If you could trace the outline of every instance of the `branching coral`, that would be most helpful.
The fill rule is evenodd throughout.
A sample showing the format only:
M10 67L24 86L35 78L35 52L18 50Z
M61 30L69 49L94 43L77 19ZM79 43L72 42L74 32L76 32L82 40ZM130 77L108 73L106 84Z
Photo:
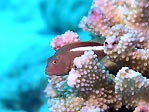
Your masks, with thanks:
M98 35L103 34L101 35L106 36L110 27L110 23L108 19L100 9L101 8L95 7L91 9L89 13L88 17L83 17L82 21L80 22L79 27L84 29L86 31L90 32L95 35Z
M100 34L105 37L102 38L106 38L105 45L105 52L110 58L110 60L114 62L120 64L117 66L128 66L133 69L140 72L145 76L149 76L149 72L148 68L149 62L149 37L148 33L149 27L149 1L147 0L140 1L140 0L123 1L119 0L94 0L92 7L88 15L88 17L84 17L80 23L80 27L87 31L91 32L94 35L100 35Z
M128 68L129 67L124 67L120 70L116 76L116 77L108 72L105 68L99 61L96 54L95 55L93 51L86 51L83 56L77 57L75 58L74 63L74 67L70 72L68 76L51 76L51 82L47 87L46 91L47 95L49 98L49 110L53 112L54 111L63 111L67 112L72 111L76 112L79 111L83 112L86 110L90 111L97 110L104 111L108 109L113 106L116 110L117 109L121 108L121 106L126 105L127 108L133 108L137 107L136 111L141 108L143 108L139 106L145 105L149 103L149 99L147 95L149 94L149 79L144 78L140 73Z
M133 0L135 1L131 0L133 1L130 3L125 4L128 5L129 10L130 10L128 15L127 17L127 21L128 21L126 25L130 28L135 29L141 32L145 32L149 37L148 29L149 31L149 11L148 13L149 9L149 1L147 0Z
M149 35L148 31L149 27L149 0L132 0L128 1L122 0L94 0L90 11L89 12L87 17L83 17L79 25L82 29L89 32L94 36L104 38L104 44L103 49L107 56L101 60L98 59L95 50L86 50L83 55L76 57L73 62L73 66L68 75L62 76L50 76L51 81L47 87L46 92L49 99L49 110L53 112L58 111L63 112L97 112L110 111L109 108L113 108L118 111L123 106L129 109L131 108L136 112L149 112L149 96L148 98L149 90ZM53 49L58 49L64 45L73 43L79 41L78 35L75 33L69 31L62 35L57 37L52 41L52 45ZM69 39L66 43L65 39Z
M110 75L103 65L99 63L99 61L96 54L95 55L93 51L86 51L83 56L77 57L75 58L74 63L75 68L72 69L69 74L68 79L68 85L72 87L73 88L77 89L80 95L87 100L84 107L82 108L92 108L93 105L96 108L100 108L101 110L105 110L109 108L109 106L113 104L116 101L114 93L113 94L114 88L114 79L112 75Z
M71 31L68 31L64 33L64 34L56 36L52 41L50 45L53 49L57 50L61 47L67 44L74 43L75 42L79 42L80 40L78 34Z
M117 25L111 28L109 36L107 36L107 38L105 41L105 52L113 62L118 63L122 66L128 66L133 69L142 73L143 73L144 76L148 76L149 72L148 68L149 62L149 49L146 49L148 45L147 46L147 42L145 36L142 36L141 34L139 35L138 33L133 30L126 28L121 25Z
M149 110L149 104L143 104L139 106L133 111L136 112L148 112Z
M109 20L111 25L112 26L116 24L122 24L123 22L123 13L120 9L114 2L115 1L109 0L94 0L93 5L92 7L96 7L100 8Z
M83 98L76 97L72 96L68 96L67 98L53 98L48 101L49 105L49 108L50 112L78 112L80 109L83 103L81 102L83 102Z
M51 79L51 80L48 85L45 91L47 95L48 99L49 97L48 103L49 111L52 112L68 112L72 111L73 112L77 112L81 108L84 101L84 99L80 97L75 96L75 93L73 89L69 86L68 85L66 80L67 76L54 76L50 77Z
M139 107L142 105L147 104L149 103L149 96L148 98L149 90L149 79L147 79L140 74L142 73L140 73L128 68L129 67L123 67L118 73L115 79L115 84L116 82L115 89L116 97L118 97L117 99L123 104L121 105L126 105L127 108L131 107L135 107L139 106L138 108L142 108L143 107ZM137 110L139 109L135 109Z
M149 32L148 34L149 26L149 11L148 13L149 7L149 1L147 0L132 0L128 1L120 0L94 0L93 3L91 10L88 15L88 16L83 18L80 24L80 27L84 29L86 31L88 31L95 35L97 35L101 34L104 36L106 36L104 32L103 34L102 28L105 28L107 31L109 28L109 24L111 27L117 24L122 24L127 27L132 29L137 30L140 32L144 32L147 36L149 39ZM91 13L94 8L100 10L100 13L96 11L96 13ZM92 24L96 22L96 25ZM94 19L94 20L94 22L91 21ZM93 18L92 20L89 18ZM96 20L94 18L97 17L96 18ZM98 33L96 32L97 30L98 32Z
M65 109L61 110L62 111L74 111L73 109L77 108L81 111L83 111L88 108L89 109L100 109L101 111L106 110L111 106L117 103L116 102L114 91L114 84L115 86L114 80L114 76L110 74L109 73L102 64L100 64L96 54L95 55L93 51L89 51L84 53L84 55L75 58L74 63L74 67L70 72L68 76L57 76L51 77L51 84L48 85L46 91L48 97L50 97L49 102L49 109L52 111L58 110L63 107L64 108L65 106ZM52 102L56 103L54 107L52 104L53 104ZM76 104L75 102L80 102L80 103ZM78 106L76 108L75 105L77 105ZM48 92L50 91L51 93ZM80 104L81 103L82 107Z

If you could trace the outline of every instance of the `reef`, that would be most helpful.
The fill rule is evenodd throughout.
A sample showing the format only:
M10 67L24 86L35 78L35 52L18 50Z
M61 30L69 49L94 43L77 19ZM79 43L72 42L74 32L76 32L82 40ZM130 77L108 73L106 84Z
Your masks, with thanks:
M45 91L48 98L48 106L50 112L100 112L113 111L120 111L124 105L128 110L136 112L149 112L149 71L149 35L148 31L149 27L149 0L132 0L128 1L120 0L94 0L88 15L83 17L79 25L83 30L91 33L93 40L101 43L103 42L103 52L107 55L100 60L99 60L97 56L93 50L86 50L82 56L76 57L73 61L73 66L70 71L69 74L61 76L57 76L53 74L53 76L48 76L49 80L49 83ZM57 50L61 47L75 42L80 42L79 36L75 33L71 31L67 31L67 32L54 38L51 43L51 47L55 50Z

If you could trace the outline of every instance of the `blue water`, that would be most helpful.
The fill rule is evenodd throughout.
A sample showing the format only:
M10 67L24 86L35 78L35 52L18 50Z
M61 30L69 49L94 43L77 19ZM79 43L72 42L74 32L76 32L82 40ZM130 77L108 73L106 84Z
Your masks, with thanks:
M59 27L56 21L60 21L67 18L59 17L58 20L52 19L53 16L47 19L46 13L44 13L45 9L49 9L49 16L51 14L50 9L46 7L48 7L47 3L43 2L44 0L29 0L1 0L0 3L0 82L1 80L0 87L0 112L48 112L47 100L43 91L47 83L47 79L44 71L45 65L46 67L47 58L53 55L54 51L50 47L49 45L52 38L70 28L71 29L79 34L82 41L90 40L89 34L83 33L81 29L75 28L79 25L75 22L69 22L72 24L71 26L66 23L66 21L62 21L61 24L63 23L63 27ZM70 7L65 7L66 12L70 14ZM50 3L54 3L58 0L51 0ZM80 15L75 17L81 18L84 15ZM51 10L54 10L55 6L54 4ZM86 3L88 7L89 9L90 4ZM48 24L47 20L51 21ZM86 13L88 10L86 8ZM62 7L61 5L58 7ZM82 0L79 1L82 2Z

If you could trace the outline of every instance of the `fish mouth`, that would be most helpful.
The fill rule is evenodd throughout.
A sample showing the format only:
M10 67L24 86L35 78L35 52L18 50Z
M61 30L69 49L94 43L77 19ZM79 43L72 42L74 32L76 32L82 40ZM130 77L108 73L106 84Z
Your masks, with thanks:
M53 75L51 72L45 70L45 74L50 75L50 76Z

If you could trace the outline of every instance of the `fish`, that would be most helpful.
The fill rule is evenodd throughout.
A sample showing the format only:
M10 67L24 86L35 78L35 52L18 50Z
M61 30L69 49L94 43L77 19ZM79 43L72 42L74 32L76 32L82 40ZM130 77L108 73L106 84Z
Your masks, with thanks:
M58 49L54 55L48 59L47 65L45 69L45 74L46 72L47 76L51 76L55 75L58 76L67 75L72 68L73 66L73 62L74 58L79 56L83 55L85 51L89 50L93 50L98 57L99 61L100 60L104 57L106 56L106 55L103 50L104 48L102 43L94 42L76 42L74 43L68 44Z

